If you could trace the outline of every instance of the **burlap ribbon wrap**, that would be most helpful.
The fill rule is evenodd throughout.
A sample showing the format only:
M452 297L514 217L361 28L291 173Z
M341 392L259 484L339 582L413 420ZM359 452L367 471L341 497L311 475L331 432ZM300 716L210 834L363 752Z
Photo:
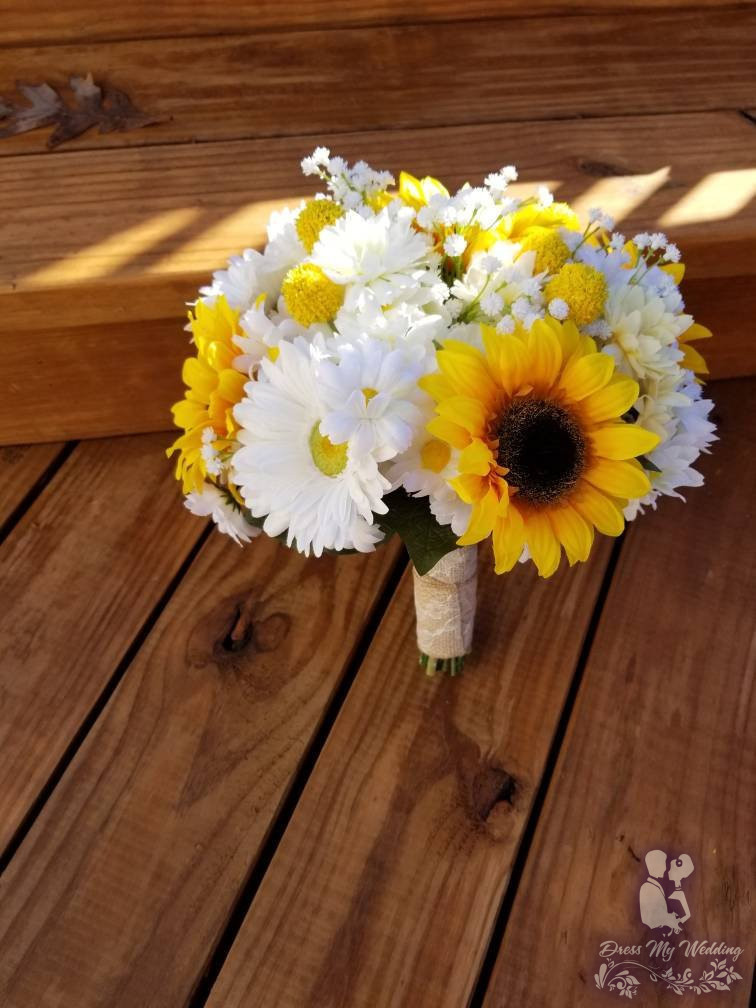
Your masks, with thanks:
M418 647L422 653L436 659L450 659L462 657L471 651L476 605L477 577L477 546L457 548L446 555L424 577L414 571L414 591L416 611Z

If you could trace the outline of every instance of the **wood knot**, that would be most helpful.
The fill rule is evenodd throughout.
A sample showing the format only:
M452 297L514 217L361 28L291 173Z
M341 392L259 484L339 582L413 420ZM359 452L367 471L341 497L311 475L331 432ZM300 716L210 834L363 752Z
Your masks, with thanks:
M252 619L241 604L237 603L227 632L218 642L219 648L224 652L231 654L238 654L251 648L259 652L268 652L276 650L287 636L291 626L291 618L287 613L275 612L259 620Z
M577 164L579 170L583 173L592 177L601 178L618 177L634 173L626 168L615 165L609 162L584 158L579 158Z
M474 776L472 784L472 803L475 814L483 821L487 821L496 807L503 804L512 809L519 788L519 784L515 777L500 767L489 766L482 769Z

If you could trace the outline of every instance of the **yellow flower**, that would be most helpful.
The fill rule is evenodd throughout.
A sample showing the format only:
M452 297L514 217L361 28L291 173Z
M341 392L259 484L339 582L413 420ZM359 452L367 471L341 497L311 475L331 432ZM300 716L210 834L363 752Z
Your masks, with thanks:
M417 210L426 205L431 196L438 194L448 197L450 193L443 184L434 178L427 176L421 179L401 170L399 184L399 196L405 204Z
M304 262L289 270L283 280L281 289L287 309L294 320L304 327L320 322L327 323L334 319L344 301L344 287L332 281L320 267L312 263Z
M537 203L527 203L506 217L499 227L499 236L503 239L514 241L520 241L527 236L532 228L546 228L558 232L562 226L572 230L580 230L578 215L565 203L554 202L548 206L542 206Z
M431 434L459 451L458 476L449 483L462 499L472 505L471 520L458 545L470 545L492 536L496 573L511 570L526 544L541 576L549 577L558 567L563 547L570 564L588 558L595 530L616 537L624 528L622 509L628 499L641 497L650 490L649 480L636 457L654 449L660 439L654 434L620 419L639 397L638 383L615 373L614 362L572 324L549 319L536 322L529 331L505 335L483 326L484 352L451 339L436 353L440 371L422 379L420 384L435 399L437 416L426 425Z
M538 273L545 272L549 274L557 273L570 257L571 253L569 248L556 230L541 226L535 226L528 229L522 240L522 252L535 251L536 255L534 272Z
M307 252L311 252L323 228L331 225L343 215L343 210L338 204L328 199L310 199L305 205L296 218L295 227L298 236Z
M184 361L182 378L187 388L184 398L172 407L174 423L185 431L166 452L169 458L175 451L179 452L176 469L176 478L182 480L184 493L200 489L208 474L202 454L202 435L205 428L211 428L218 437L212 442L214 447L221 450L229 445L236 430L232 412L234 405L241 400L247 377L233 368L233 360L240 352L231 340L237 329L238 313L229 306L222 295L210 306L199 300L189 318L197 355Z
M679 338L679 345L684 355L679 365L692 371L696 374L708 374L709 370L705 359L700 352L689 344L695 341L712 338L711 330L695 322Z
M580 326L585 326L597 320L602 313L608 294L608 288L604 275L594 268L582 263L566 263L546 285L544 293L547 302L557 298L565 301L569 309L569 318Z

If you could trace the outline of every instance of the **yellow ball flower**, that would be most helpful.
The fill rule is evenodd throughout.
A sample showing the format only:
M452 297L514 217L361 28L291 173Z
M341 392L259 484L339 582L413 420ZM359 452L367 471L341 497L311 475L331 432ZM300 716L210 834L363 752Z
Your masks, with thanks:
M529 229L522 242L523 252L536 251L535 266L535 272L557 273L570 257L570 249L556 231L546 227L536 226Z
M295 224L297 235L308 253L311 252L323 228L331 225L343 215L343 210L339 205L328 199L313 199L308 201L297 217Z
M282 293L287 309L294 320L304 327L317 323L326 323L332 321L343 304L344 296L344 287L332 281L320 267L312 263L303 263L289 270L282 283Z
M603 275L593 267L580 263L566 263L546 285L544 293L547 303L553 299L562 299L568 306L570 319L580 326L586 326L599 318L604 308L608 293L607 283Z

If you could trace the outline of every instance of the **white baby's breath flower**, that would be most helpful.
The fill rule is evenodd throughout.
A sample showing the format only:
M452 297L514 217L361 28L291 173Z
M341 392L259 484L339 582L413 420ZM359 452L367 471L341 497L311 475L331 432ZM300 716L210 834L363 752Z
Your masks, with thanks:
M552 298L548 304L548 310L550 315L554 318L560 320L565 320L569 314L569 307L563 299L559 298Z
M459 234L451 234L444 239L443 248L446 255L453 257L461 256L464 252L467 246L467 242L463 235Z

